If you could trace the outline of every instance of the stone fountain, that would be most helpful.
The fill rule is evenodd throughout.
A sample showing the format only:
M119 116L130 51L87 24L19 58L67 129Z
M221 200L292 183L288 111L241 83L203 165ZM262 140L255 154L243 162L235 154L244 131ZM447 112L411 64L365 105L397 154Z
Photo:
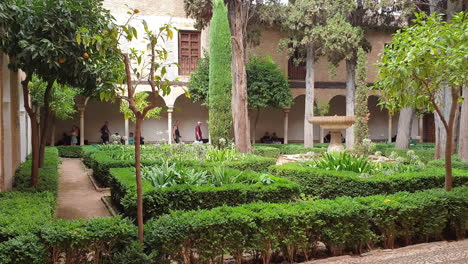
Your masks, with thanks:
M330 143L328 147L328 152L339 151L337 152L342 152L344 149L341 138L341 131L346 129L352 126L355 122L355 116L340 116L334 115L336 116L316 116L309 118L309 123L320 125L324 129L330 130L331 138Z

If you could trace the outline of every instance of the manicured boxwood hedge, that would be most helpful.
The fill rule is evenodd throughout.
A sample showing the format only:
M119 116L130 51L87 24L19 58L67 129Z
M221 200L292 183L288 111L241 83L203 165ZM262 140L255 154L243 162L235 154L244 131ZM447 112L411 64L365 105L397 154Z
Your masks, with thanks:
M36 192L49 191L56 194L58 187L58 167L60 163L60 159L58 155L58 150L55 148L46 148L45 152L44 167L39 170L39 182L36 188L30 188L31 178L31 169L32 163L30 157L18 168L15 174L14 182L14 186L15 190L19 191Z
M299 192L299 188L297 184L289 180L282 178L278 178L270 175L273 181L271 184L265 184L259 183L261 173L249 171L244 171L241 176L246 181L259 182L255 184L240 183L236 184L228 184L217 187L209 185L194 186L192 185L178 185L170 187L157 189L152 186L150 182L143 180L143 190L144 214L146 219L157 217L167 213L172 210L185 210L208 209L224 205L237 205L260 201L267 202L286 202L298 197ZM111 177L111 192L113 201L120 207L125 216L135 218L136 214L136 197L135 176L134 169L130 168L115 168L110 169ZM226 169L225 172L234 175L239 175L241 171L233 169ZM213 170L210 168L194 168L197 170Z
M223 167L241 170L251 170L259 172L266 172L270 166L276 164L276 158L271 158L248 154L244 158L240 160L221 162L211 162L205 161L201 162L197 161L177 161L178 166L183 166L214 167ZM134 159L118 159L112 158L108 152L96 152L90 156L89 164L93 170L93 176L98 182L104 186L109 186L109 168L117 168L134 167ZM153 154L152 160L145 159L143 155L141 163L145 166L161 165L164 161L163 157L167 159L167 155L163 153L148 152ZM161 158L156 158L159 154Z
M452 158L452 168L466 170L468 170L468 162L465 162L461 161L459 157L455 155ZM434 160L429 162L428 165L430 166L441 167L445 167L445 159L441 159L437 160Z
M323 198L333 198L341 196L348 196L352 197L394 193L402 191L414 192L416 191L434 188L439 188L444 186L445 172L444 168L428 168L418 172L399 173L390 176L380 175L375 175L369 178L361 178L358 173L342 171L334 171L321 169L310 167L302 163L289 163L278 166L271 166L271 171L274 175L290 179L298 183L301 188L301 192L308 195L317 196ZM453 170L453 180L454 186L462 186L468 184L468 171L460 170Z
M81 158L82 156L82 146L57 146L56 148L58 149L59 155L60 157L73 158Z
M326 152L328 145L329 144L314 144L314 148L305 148L303 144L255 144L254 147L254 152L256 148L263 147L276 148L280 150L280 154L302 154L310 152L321 153Z
M292 262L299 253L306 252L309 257L313 257L311 249L316 242L323 242L332 255L337 255L347 251L362 252L369 245L379 245L390 248L396 245L405 245L443 238L463 238L467 230L468 208L468 187L461 187L449 192L441 190L432 190L415 193L399 193L387 196L373 196L362 198L339 198L335 200L322 200L311 202L280 204L250 204L237 207L221 207L210 210L204 210L185 212L175 212L155 220L148 221L145 227L146 247L159 253L157 263L183 262L184 258L199 257L199 263L207 263L211 260L216 260L226 253L240 259L245 251L260 253L266 264L273 253L281 252Z
M54 219L54 213L56 206L56 197L58 177L57 169L60 162L56 148L46 148L45 168L41 169L38 188L29 187L30 181L31 163L30 159L21 165L16 174L14 191L0 193L0 264L31 264L58 263L62 261L66 263L87 263L91 254L94 260L100 263L123 263L122 258L129 255L137 263L144 263L138 260L139 254L137 249L127 254L126 252L133 249L129 244L136 240L136 228L129 220L115 217L92 219L87 221L79 220L67 221ZM66 254L67 260L58 260Z
M275 158L277 158L280 154L280 149L278 148L267 146L256 146L254 145L252 153L259 156L261 156Z

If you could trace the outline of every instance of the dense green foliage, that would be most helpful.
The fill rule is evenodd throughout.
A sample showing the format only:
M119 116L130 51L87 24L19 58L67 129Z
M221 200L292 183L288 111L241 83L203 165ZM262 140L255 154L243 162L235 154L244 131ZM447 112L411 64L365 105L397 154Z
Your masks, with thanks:
M251 170L259 172L263 172L268 171L268 167L275 164L276 159L248 154L241 154L231 148L219 149L205 146L187 145L178 144L172 145L150 146L142 151L141 156L141 163L145 166L161 165L168 161L171 163L177 163L178 166L218 167L234 168L240 170ZM108 147L115 150L110 151L98 151L91 154L88 158L84 157L86 165L93 169L93 177L97 180L104 186L108 186L109 180L109 169L113 168L134 167L134 162L133 151L129 148L121 146L119 147Z
M368 103L368 93L369 89L367 86L367 68L366 64L367 58L365 54L363 49L359 49L357 56L357 72L356 76L357 82L356 96L355 100L356 104L355 109L356 122L354 126L354 133L355 139L353 150L355 154L362 155L369 155L373 153L367 153L368 148L364 144L364 140L369 138L368 123L369 114Z
M314 148L307 148L302 144L256 144L253 146L254 152L256 148L263 147L275 148L279 149L281 155L282 154L303 154L311 152L316 153L323 153L327 151L328 144L314 144Z
M14 189L20 191L35 192L39 192L48 191L56 194L58 187L58 166L60 162L58 151L56 148L47 148L45 151L45 155L44 168L39 169L39 182L36 188L31 188L31 167L32 165L31 156L18 168L15 174Z
M267 146L257 145L255 145L254 144L252 153L256 155L267 157L276 158L281 154L279 148Z
M176 212L148 222L146 226L146 246L161 253L157 263L169 263L168 255L174 262L196 256L201 263L217 259L224 254L229 254L240 259L244 251L261 253L264 260L274 253L281 252L292 264L299 252L305 252L310 257L314 257L310 249L318 241L323 242L332 253L336 255L346 251L361 252L367 243L378 244L388 248L394 246L394 241L400 245L404 245L452 236L463 237L467 227L466 218L468 214L468 188L455 188L452 192L433 190L413 194L404 192L388 196L374 196L362 198L339 198L335 200L323 200L312 202L281 204L251 204L238 207L224 207L208 210L185 212Z
M213 0L213 16L210 25L210 51L209 72L209 87L208 94L210 99L207 101L209 108L209 117L210 137L215 146L224 147L224 145L219 139L223 139L225 142L231 138L232 121L231 102L232 79L231 74L231 36L227 14L227 8L223 0Z
M82 146L57 146L58 152L60 157L73 158L81 158L82 156Z
M280 166L274 166L270 169L274 175L290 179L298 183L301 188L301 192L307 195L316 196L323 198L333 198L341 196L348 196L352 197L382 194L389 194L404 191L413 192L426 189L443 187L445 174L444 170L440 168L432 168L422 169L418 171L396 173L388 176L382 173L374 175L370 177L361 177L361 173L356 173L345 171L338 171L314 168L304 163L288 163ZM454 170L454 186L462 186L468 184L468 172L463 170Z
M66 254L66 263L84 263L91 254L96 261L110 261L129 244L136 239L136 229L129 221L118 217L94 219L86 221L81 220L67 221L54 219L54 213L56 206L56 197L58 177L57 171L59 163L58 152L56 148L46 148L45 168L40 170L41 174L40 182L37 188L29 188L30 170L31 162L30 158L20 167L16 174L15 183L15 191L0 193L0 248L0 264L20 264L29 263L33 264L56 263ZM117 261L111 263L122 263Z
M209 54L204 49L203 57L199 58L196 70L190 74L190 79L188 83L188 88L191 98L195 102L201 102L208 106L209 77L209 66L210 62L209 58Z
M468 170L468 162L464 162L457 156L453 156L452 167L456 169L467 170ZM444 159L440 159L438 160L433 160L427 163L429 164L427 165L439 167L444 167L445 165L445 161Z
M298 186L294 183L286 179L275 177L271 175L232 169L221 169L226 178L237 178L237 181L231 183L224 181L224 184L192 184L189 182L184 183L179 180L180 184L169 184L163 187L159 185L156 187L152 180L143 178L143 185L144 217L148 219L169 213L172 210L186 210L207 209L225 205L233 205L244 204L258 201L271 202L287 202L298 196ZM110 184L113 201L117 204L126 216L134 217L136 205L136 189L134 181L134 170L131 168L114 168L110 170L111 176L111 180ZM215 175L220 168L189 168L185 167L174 170L180 175L184 172L195 171ZM168 173L163 176L166 176L172 173ZM187 176L183 177L187 180Z

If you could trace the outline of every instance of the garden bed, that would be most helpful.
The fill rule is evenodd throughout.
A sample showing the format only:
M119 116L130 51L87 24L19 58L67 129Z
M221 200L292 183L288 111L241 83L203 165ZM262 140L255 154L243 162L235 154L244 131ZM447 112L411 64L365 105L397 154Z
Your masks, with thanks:
M271 172L278 177L284 177L293 180L299 184L302 193L312 196L317 196L323 198L333 198L341 196L348 196L352 197L382 194L389 194L404 191L412 192L434 188L439 188L444 186L445 178L445 170L442 168L428 168L413 172L403 172L388 176L380 174L372 176L368 178L360 177L360 173L345 171L338 171L315 168L307 165L307 163L288 163L282 165L270 167ZM468 171L455 169L453 172L453 182L454 186L463 186L468 184Z
M150 180L143 180L143 193L144 213L145 219L157 217L168 213L172 210L187 210L208 209L225 205L236 205L262 201L265 202L285 202L290 201L297 197L299 193L299 186L292 181L282 178L275 177L271 175L258 173L250 171L241 171L233 169L222 169L223 177L221 178L230 180L237 176L236 183L230 183L215 185L206 182L198 185L193 184L179 184L168 187L155 187ZM114 202L125 216L135 217L136 211L136 194L135 173L133 168L115 168L110 169L111 179L111 195ZM187 168L193 172L209 173L208 178L215 177L210 173L215 173L216 168ZM168 177L169 172L162 172L165 173L162 177ZM185 172L178 170L177 174L181 175Z

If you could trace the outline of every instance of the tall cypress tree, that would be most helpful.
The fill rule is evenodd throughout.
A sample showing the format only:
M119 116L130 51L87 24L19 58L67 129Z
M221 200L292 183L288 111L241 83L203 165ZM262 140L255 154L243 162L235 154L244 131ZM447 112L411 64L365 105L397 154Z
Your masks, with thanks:
M232 77L231 76L231 36L227 14L227 8L222 0L213 0L213 15L210 26L210 51L209 84L209 128L212 141L215 146L220 146L220 139L223 138L226 140L230 139L232 123L231 102Z

